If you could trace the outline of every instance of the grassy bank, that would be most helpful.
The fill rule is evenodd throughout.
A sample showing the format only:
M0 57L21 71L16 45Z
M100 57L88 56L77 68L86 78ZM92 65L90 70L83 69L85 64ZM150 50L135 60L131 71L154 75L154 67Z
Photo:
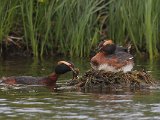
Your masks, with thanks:
M123 45L130 41L133 45L137 53L141 54L142 51L149 54L151 60L158 55L160 47L156 45L158 45L160 41L159 36L159 29L160 11L158 6L160 2L159 0L134 0L132 1L124 0L60 0L6 0L4 1L0 1L0 33L1 53L5 50L12 46L13 46L17 49L23 49L23 51L28 51L34 55L32 56L40 56L53 54L56 52L64 53L65 55L76 56L87 56L90 54L90 50L95 47L100 40L100 31L105 31L105 35L109 38L113 39L117 43Z

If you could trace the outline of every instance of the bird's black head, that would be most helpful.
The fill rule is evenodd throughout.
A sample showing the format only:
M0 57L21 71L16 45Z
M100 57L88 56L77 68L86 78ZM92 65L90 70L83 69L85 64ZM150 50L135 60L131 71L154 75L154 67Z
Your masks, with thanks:
M72 63L64 61L59 61L56 67L55 68L55 73L58 74L63 74L67 72L72 71L74 72L74 65Z
M99 48L100 53L101 52L105 52L107 54L113 54L114 53L116 49L116 45L111 41L113 40L106 40L104 41L102 42L104 43L100 43Z
M110 54L114 54L116 49L116 45L114 44L109 44L111 45L106 45L102 47L101 51L102 51L109 55Z

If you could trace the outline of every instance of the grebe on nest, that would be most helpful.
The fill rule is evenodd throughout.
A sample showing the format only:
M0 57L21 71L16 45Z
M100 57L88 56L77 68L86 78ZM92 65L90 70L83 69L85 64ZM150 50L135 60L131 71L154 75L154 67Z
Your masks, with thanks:
M63 74L70 71L73 71L73 75L77 74L76 73L76 71L74 67L74 64L73 64L69 62L63 61L59 61L56 67L55 68L55 72L52 73L48 76L44 77L40 77L24 76L19 76L3 77L0 79L2 80L1 83L3 83L12 85L15 84L19 84L34 85L40 85L53 86L55 85L59 75ZM75 77L74 75L73 77Z
M106 72L110 71L113 72L117 72L121 71L125 73L132 70L134 64L133 57L130 53L128 53L126 48L115 45L112 40L106 40L102 42L101 42L98 47L99 47L99 51L93 58L92 56L91 63L91 67L95 70L102 70Z

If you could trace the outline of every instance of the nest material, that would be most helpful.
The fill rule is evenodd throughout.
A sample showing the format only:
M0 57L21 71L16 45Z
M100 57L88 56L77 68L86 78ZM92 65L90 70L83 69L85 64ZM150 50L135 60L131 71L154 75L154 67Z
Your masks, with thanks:
M77 79L71 80L68 85L72 86L76 86L82 88L80 89L101 88L103 87L108 88L120 89L127 88L135 89L140 88L146 88L150 86L155 84L155 82L149 73L148 73L144 71L133 71L125 73L121 72L115 72L117 73L111 72L105 72L105 73L102 71L89 70L81 77Z

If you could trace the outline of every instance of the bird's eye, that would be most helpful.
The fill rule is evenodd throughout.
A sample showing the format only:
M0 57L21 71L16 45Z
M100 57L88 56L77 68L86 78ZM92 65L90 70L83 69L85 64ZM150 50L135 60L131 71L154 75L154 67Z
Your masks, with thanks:
M74 65L72 64L68 65L73 68L74 68Z

